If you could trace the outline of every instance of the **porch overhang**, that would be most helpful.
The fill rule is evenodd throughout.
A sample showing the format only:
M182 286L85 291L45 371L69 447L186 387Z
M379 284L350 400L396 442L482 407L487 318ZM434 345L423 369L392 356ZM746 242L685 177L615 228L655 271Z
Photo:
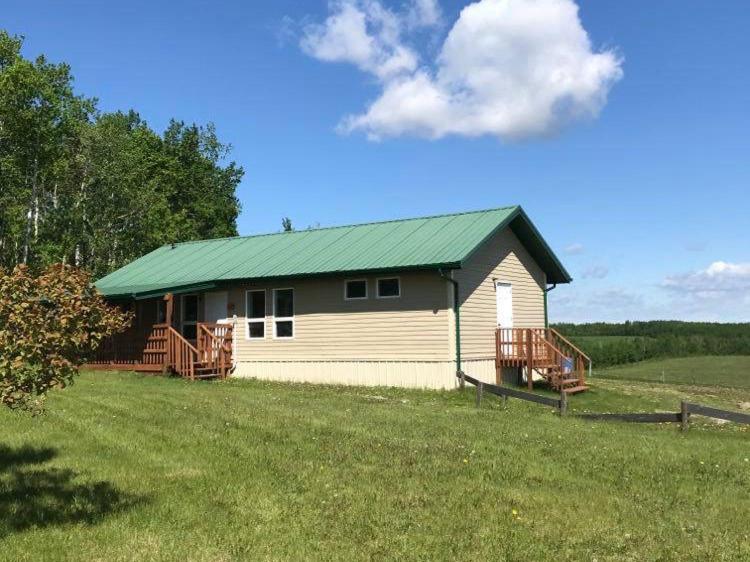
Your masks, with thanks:
M169 293L176 295L204 291L216 288L217 284L212 282L204 283L185 284L156 287L152 286L140 287L131 287L126 290L115 293L102 292L104 297L111 300L122 300L126 299L143 300L161 297Z

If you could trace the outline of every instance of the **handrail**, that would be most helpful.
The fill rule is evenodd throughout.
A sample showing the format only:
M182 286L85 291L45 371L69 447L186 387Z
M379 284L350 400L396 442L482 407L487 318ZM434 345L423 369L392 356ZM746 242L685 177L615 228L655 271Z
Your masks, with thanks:
M209 366L223 378L225 378L231 366L231 359L232 351L231 346L227 347L226 341L227 337L232 331L232 327L225 324L213 323L198 323L199 330L198 343L199 357ZM214 333L211 328L215 329L222 328L226 331L220 336Z
M532 338L538 338L542 344L548 347L559 356L562 358L567 358L568 356L561 350L555 346L546 338L541 336L536 332L532 329Z
M199 350L189 342L175 329L170 325L167 331L168 335L167 348L167 363L181 376L195 380L195 365L199 356Z
M194 346L186 339L173 327L169 325L169 331L179 340L181 340L181 343L197 354L199 350Z
M587 361L591 362L590 356L588 356L581 350L566 338L560 334L557 330L553 328L549 328L550 333L554 335L569 346L577 353L587 360Z

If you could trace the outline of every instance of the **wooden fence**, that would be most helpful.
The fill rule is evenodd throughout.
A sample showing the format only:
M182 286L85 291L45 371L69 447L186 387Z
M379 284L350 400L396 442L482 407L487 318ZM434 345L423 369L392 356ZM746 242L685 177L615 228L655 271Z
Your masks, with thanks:
M680 411L675 413L593 413L575 414L579 418L594 420L606 420L642 423L667 423L671 422L680 423L683 430L688 429L692 414L744 424L750 424L750 414L729 411L682 401Z
M653 413L585 413L575 414L575 417L591 420L620 421L638 423L679 423L682 430L687 430L692 415L697 415L750 425L750 414L740 413L682 401L679 412ZM483 393L486 392L503 397L504 402L509 397L520 399L556 408L561 415L565 415L567 411L567 394L561 391L559 399L483 382L462 372L457 373L462 390L467 382L476 386L476 407L480 406Z
M560 414L565 415L567 408L567 394L561 391L559 399L549 397L515 389L483 382L460 371L458 375L461 388L464 388L465 383L467 382L476 386L476 406L480 406L483 393L486 392L500 396L506 401L508 397L515 398L557 408Z

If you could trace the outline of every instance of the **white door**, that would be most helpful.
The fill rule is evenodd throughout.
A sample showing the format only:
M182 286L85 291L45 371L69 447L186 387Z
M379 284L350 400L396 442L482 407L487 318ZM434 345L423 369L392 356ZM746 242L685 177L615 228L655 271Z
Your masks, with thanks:
M496 282L496 296L497 318L497 325L501 328L513 328L512 296L512 287L510 283L506 283Z
M211 292L205 293L204 304L204 316L205 322L210 323L225 322L227 318L227 291L222 291L220 292Z
M495 282L496 296L496 306L497 324L498 328L513 328L512 297L512 287L510 283ZM513 343L506 343L501 346L501 352L504 356L511 357L513 354ZM501 335L504 341L511 342L514 340L512 331L503 331Z

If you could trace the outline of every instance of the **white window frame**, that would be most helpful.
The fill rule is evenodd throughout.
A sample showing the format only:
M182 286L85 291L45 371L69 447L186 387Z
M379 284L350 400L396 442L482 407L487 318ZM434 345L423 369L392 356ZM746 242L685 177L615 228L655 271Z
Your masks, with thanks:
M292 294L293 312L296 312L296 292L294 287L281 287L272 289L272 300L273 298L272 306L273 314L272 318L273 328L273 339L286 340L291 340L295 339L296 333L296 327L294 315L290 317L276 317L276 294L278 291L291 290ZM277 321L287 322L292 321L292 336L277 336Z
M245 318L246 324L245 339L248 341L262 341L266 339L267 335L267 307L266 302L267 292L265 288L261 289L249 289L245 291L245 300L246 304L245 309ZM249 307L251 300L249 297L250 293L254 293L256 292L260 292L264 293L264 307L262 320L261 318L249 318ZM249 325L251 323L263 323L263 337L251 337Z
M375 294L377 299L392 299L401 298L402 294L402 287L401 280L400 276L384 276L376 279L376 290ZM394 279L398 280L398 295L393 295L381 296L379 292L379 282L382 280L390 280Z
M368 282L366 278L359 278L355 279L344 279L344 300L348 301L365 300L369 298L369 291ZM347 285L351 282L365 282L365 297L347 297Z

